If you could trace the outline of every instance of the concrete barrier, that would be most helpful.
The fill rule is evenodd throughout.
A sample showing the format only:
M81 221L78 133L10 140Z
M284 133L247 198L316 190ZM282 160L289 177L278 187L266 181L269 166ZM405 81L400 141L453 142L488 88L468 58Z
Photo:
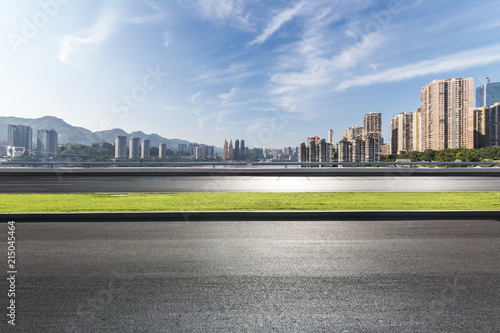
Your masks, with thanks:
M90 175L94 176L101 175L109 176L114 175L123 176L130 175L149 176L215 176L219 175L226 176L331 176L431 176L500 176L500 168L488 168L484 167L468 168L396 168L392 167L362 168L349 167L337 168L326 167L322 168L210 168L160 167L130 167L108 168L48 168L2 167L0 170L0 176L19 175Z

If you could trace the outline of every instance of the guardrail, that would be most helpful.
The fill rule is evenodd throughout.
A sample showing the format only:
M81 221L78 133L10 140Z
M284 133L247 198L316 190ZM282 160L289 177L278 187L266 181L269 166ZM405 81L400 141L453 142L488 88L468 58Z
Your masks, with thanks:
M17 161L9 161L7 162L0 162L0 167L5 166L30 166L34 167L41 166L48 166L52 168L55 166L78 167L147 167L187 167L218 166L244 166L248 167L257 166L284 166L286 169L288 166L313 167L327 166L332 167L358 167L381 166L404 166L408 167L419 166L443 166L464 167L485 166L496 167L500 166L500 162L406 162L169 162L147 161L127 161L105 162L61 162L55 161L39 162Z

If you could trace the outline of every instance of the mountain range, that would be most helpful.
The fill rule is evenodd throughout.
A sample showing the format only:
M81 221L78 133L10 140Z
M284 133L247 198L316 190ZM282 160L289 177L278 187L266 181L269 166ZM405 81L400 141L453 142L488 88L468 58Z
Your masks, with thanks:
M82 127L76 127L67 123L62 119L51 116L46 116L39 118L31 119L16 117L8 117L0 116L0 142L5 142L7 139L7 125L10 124L31 126L33 133L33 137L36 137L36 131L43 129L54 129L59 134L67 135L69 143L90 145L94 143L101 143L103 142L114 143L116 135L134 136L150 140L151 147L157 146L161 143L165 143L168 149L177 150L179 144L188 144L191 142L180 139L168 139L156 134L146 134L141 131L137 131L130 133L118 128L107 130L93 132Z

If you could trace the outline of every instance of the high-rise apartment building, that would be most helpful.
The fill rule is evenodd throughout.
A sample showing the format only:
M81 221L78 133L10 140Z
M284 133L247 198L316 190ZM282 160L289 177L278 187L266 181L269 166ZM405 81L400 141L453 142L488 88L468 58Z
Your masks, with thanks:
M352 144L345 136L343 139L338 142L338 146L337 150L338 156L338 162L352 162Z
M440 150L448 148L458 148L463 147L474 148L473 115L474 83L472 78L454 78L443 80L435 80L430 83L421 89L420 136L420 152L429 149Z
M117 135L115 138L115 159L126 159L127 147L127 136Z
M141 158L144 159L149 159L150 157L150 140L148 139L142 139L141 144Z
M381 113L370 112L364 116L364 127L354 126L344 131L343 139L338 142L337 149L339 162L379 162L381 158L381 149L383 141L382 136Z
M419 151L421 146L420 141L420 131L421 126L420 123L420 114L421 110L419 107L417 110L413 112L412 131L412 146L411 150L415 151Z
M308 151L309 153L308 158L308 162L317 162L316 157L317 157L316 150L316 140L309 140L309 138L308 137L308 142L309 142L308 146L309 150Z
M199 145L198 143L189 143L187 147L187 153L192 156L196 155L195 154L196 147L200 146Z
M364 128L359 126L354 126L349 128L343 132L343 138L347 138L347 140L353 140L357 138L362 137L364 132Z
M388 155L392 153L392 151L391 144L385 144L381 146L381 155Z
M308 137L307 140L307 146L309 146L312 141L316 142L320 140L321 139L317 136L313 136L315 137Z
M199 152L198 157L200 159L206 159L208 155L208 146L205 144L200 144L199 148Z
M140 138L132 136L129 141L129 158L132 159L139 159L140 155L140 147L141 141L140 143Z
M301 143L298 149L298 162L307 162L307 152L306 145L303 141L303 143Z
M490 106L485 106L474 110L475 126L474 125L475 141L475 148L478 148L492 146L500 146L500 102Z
M372 138L380 140L382 139L382 114L380 113L370 112L370 113L365 115L364 118L364 122L363 139L370 138Z
M26 152L32 152L32 130L30 126L8 124L7 137L7 146L18 147L24 147Z
M331 128L328 132L328 142L326 142L333 145L334 143L334 132Z
M480 87L476 88L476 107L492 106L493 105L500 102L500 82L496 82L490 83L490 82L480 86Z
M391 153L395 154L399 154L414 150L413 137L413 123L414 113L401 113L391 118Z
M216 158L215 147L213 146L207 146L206 151L207 149L206 158Z
M166 153L167 147L165 143L160 143L159 146L159 158L161 159L165 159L166 157Z
M52 158L56 158L57 156L58 139L58 135L56 131L52 129L48 130L47 129L37 130L37 150L43 157Z

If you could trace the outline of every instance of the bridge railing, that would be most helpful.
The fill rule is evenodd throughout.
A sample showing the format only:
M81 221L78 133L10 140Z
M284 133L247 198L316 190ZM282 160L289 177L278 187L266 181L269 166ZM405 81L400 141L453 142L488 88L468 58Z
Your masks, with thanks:
M84 167L88 168L93 167L188 167L208 167L212 166L213 168L220 167L270 167L281 166L285 168L290 166L301 167L402 167L412 167L416 166L439 167L472 167L479 166L496 167L500 166L500 162L427 162L423 161L419 162L177 162L155 161L125 161L103 162L66 162L50 161L42 162L20 161L8 161L6 162L0 162L0 167L18 166L23 167L38 167L42 166L51 167Z

